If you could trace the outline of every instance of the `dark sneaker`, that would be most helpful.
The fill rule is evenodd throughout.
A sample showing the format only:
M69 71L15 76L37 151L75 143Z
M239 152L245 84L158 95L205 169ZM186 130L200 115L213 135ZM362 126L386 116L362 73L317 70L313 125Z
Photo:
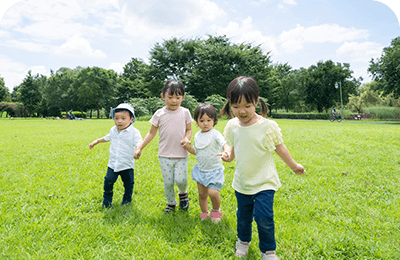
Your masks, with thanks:
M183 211L187 211L188 210L190 205L189 206L189 202L190 198L188 198L188 194L187 192L185 193L180 193L179 196L179 205L180 209L185 210Z
M172 204L167 204L167 206L164 211L164 214L168 214L169 213L174 212L176 205Z

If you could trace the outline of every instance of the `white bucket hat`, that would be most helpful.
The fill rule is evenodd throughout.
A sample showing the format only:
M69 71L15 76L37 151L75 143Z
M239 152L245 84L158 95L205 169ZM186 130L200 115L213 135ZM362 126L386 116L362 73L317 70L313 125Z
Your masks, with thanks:
M112 118L114 119L115 110L123 109L124 110L128 110L130 112L134 119L133 122L137 121L136 120L136 118L134 113L134 109L131 104L126 103L122 103L117 106L117 107L112 110Z

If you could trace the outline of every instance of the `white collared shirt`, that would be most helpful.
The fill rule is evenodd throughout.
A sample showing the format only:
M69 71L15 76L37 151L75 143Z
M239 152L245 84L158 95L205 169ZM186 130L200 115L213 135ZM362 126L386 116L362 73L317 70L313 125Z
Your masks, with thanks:
M107 141L111 141L109 154L109 159L108 166L116 172L128 169L134 169L135 165L135 161L133 157L137 145L142 142L142 138L139 130L130 125L130 126L118 133L118 129L115 125L110 129L110 133L103 138Z

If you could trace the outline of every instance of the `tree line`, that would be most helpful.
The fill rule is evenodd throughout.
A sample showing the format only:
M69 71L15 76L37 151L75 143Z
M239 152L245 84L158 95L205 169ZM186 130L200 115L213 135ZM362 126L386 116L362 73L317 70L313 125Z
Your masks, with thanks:
M319 61L308 68L293 69L288 63L273 63L269 52L264 53L259 45L255 46L249 43L233 44L227 36L209 36L204 39L196 38L191 39L173 38L154 45L149 52L149 64L138 58L132 58L124 67L122 73L97 67L79 67L72 69L63 67L50 73L49 77L42 75L32 75L30 70L21 84L16 86L10 94L4 84L4 79L0 77L0 100L6 101L1 108L20 105L27 115L57 116L71 109L79 111L98 111L103 108L108 109L122 102L132 102L137 103L141 100L150 100L160 96L161 90L166 79L179 79L185 84L187 93L190 97L198 102L203 102L212 95L216 101L225 96L227 86L231 80L241 75L252 76L258 83L260 94L268 104L270 110L277 109L298 112L308 112L312 111L325 112L340 102L340 87L344 104L349 103L349 97L358 97L363 93L362 78L355 79L349 63L338 63L331 60ZM400 64L400 37L392 40L391 45L384 49L380 58L371 60L368 71L374 78L373 89L383 95L392 95L397 99L400 94L399 68Z

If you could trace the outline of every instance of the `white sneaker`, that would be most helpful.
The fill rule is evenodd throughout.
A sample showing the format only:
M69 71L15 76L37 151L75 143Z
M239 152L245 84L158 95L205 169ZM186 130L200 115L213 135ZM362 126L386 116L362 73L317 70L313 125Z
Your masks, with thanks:
M279 259L276 255L274 251L268 251L270 252L262 253L261 254L262 260L279 260Z
M242 242L239 238L238 241L236 243L236 256L239 257L245 257L247 255L249 248L250 242Z

